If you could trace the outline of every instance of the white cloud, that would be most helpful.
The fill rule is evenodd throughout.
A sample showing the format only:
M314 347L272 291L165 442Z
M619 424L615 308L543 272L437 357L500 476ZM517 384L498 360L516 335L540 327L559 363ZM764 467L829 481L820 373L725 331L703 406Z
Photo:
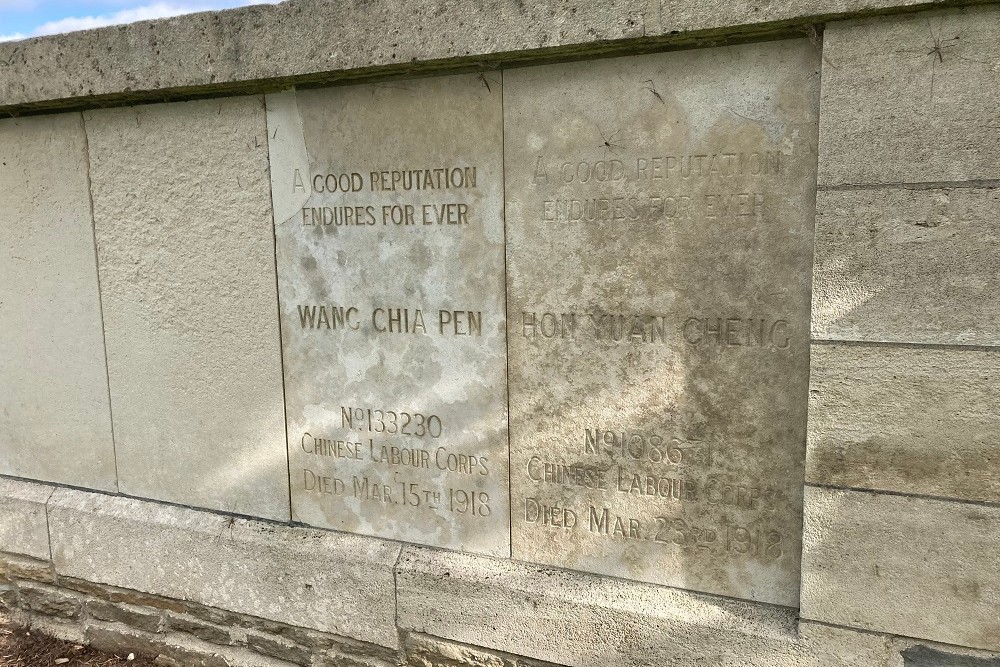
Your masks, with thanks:
M190 13L218 9L235 4L249 5L256 4L275 4L280 0L244 0L238 3L230 2L159 2L106 14L91 16L69 17L45 23L39 26L28 35L17 33L12 35L0 36L0 41L7 41L31 37L56 34L168 17ZM0 0L1 4L6 0Z

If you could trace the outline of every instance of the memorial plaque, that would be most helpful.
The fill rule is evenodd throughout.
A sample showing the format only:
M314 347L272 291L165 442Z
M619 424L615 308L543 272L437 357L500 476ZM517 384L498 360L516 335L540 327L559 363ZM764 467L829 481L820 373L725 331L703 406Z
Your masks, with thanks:
M508 236L508 301L511 411L512 551L518 559L785 605L798 605L809 329L809 296L816 159L819 53L808 41L791 40L511 70L505 73L505 145Z
M311 525L491 555L509 555L509 492L506 387L506 353L501 91L499 76L463 75L278 94L267 97L286 386L287 421L293 518Z

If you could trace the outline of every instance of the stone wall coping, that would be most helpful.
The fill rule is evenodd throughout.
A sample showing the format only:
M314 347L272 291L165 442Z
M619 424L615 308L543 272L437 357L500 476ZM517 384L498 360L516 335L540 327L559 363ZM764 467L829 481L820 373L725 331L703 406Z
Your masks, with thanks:
M430 72L492 69L509 65L725 42L806 34L818 38L813 24L842 18L971 4L978 0L800 0L777 3L756 3L751 0L610 0L604 3L579 0L526 3L515 0L421 0L404 4L396 0L290 0L273 5L260 5L0 43L0 112L8 115L281 90L291 86L318 85L397 75L412 76Z

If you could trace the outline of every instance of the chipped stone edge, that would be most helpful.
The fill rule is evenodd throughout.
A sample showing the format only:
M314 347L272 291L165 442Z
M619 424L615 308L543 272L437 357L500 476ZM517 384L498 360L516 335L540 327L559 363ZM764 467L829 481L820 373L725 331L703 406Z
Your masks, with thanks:
M16 539L12 544L0 544L0 550L37 559L51 560L51 552L47 515L47 504L55 490L54 486L48 484L0 476L0 506L5 514L13 515L17 520L11 524L16 528L23 527L20 535L27 535L32 531L45 533L44 549L40 544L30 544L28 538L20 545Z
M266 95L265 102L270 168L271 192L274 223L275 227L285 224L305 206L310 197L310 187L296 187L296 178L305 173L308 181L309 161L304 137L303 122L297 104L297 95L293 89L279 93Z

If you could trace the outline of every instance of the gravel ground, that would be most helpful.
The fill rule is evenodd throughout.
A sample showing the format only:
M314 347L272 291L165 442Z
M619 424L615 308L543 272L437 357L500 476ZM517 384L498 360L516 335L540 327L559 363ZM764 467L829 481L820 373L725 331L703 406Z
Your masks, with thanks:
M50 638L10 624L7 618L0 614L0 667L136 667L155 667L152 658L134 655L131 660L127 657L104 653L79 645Z

